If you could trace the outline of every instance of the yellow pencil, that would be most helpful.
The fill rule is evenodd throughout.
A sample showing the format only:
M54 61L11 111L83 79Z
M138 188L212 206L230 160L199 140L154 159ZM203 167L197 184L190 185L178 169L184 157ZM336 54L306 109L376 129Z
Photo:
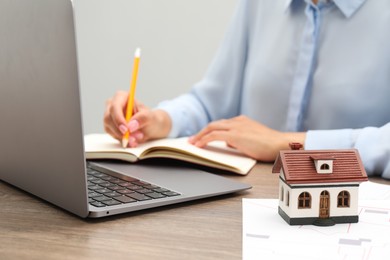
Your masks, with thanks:
M137 48L134 55L134 62L133 67L132 76L128 98L128 100L126 112L126 121L129 122L132 116L133 112L134 105L134 101L136 86L137 77L141 51L140 48ZM129 141L128 140L131 133L128 130L124 135L122 139L122 145L124 148L127 147Z

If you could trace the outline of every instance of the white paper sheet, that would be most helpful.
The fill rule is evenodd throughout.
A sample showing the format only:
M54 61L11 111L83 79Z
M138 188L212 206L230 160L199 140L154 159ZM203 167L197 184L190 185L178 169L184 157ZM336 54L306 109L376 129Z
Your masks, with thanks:
M309 225L291 226L284 221L278 214L278 199L243 199L243 259L260 259L313 260L317 259L336 260L357 260L390 259L390 186L368 182L363 185L359 195L363 199L359 200L359 222L352 224L339 224L329 227L321 227Z

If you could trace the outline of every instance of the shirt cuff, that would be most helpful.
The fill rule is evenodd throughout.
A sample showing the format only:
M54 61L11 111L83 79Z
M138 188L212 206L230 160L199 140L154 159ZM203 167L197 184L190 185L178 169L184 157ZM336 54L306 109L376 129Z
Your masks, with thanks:
M167 112L171 119L171 129L167 137L168 138L175 138L179 136L180 132L180 118L181 116L177 109L175 109L171 106L170 106L168 101L164 101L159 104L158 103L157 109L160 109L165 111L166 112Z
M305 149L308 150L333 149L346 149L353 148L355 142L353 137L354 135L354 130L350 129L342 129L338 130L312 130L307 132L305 143Z

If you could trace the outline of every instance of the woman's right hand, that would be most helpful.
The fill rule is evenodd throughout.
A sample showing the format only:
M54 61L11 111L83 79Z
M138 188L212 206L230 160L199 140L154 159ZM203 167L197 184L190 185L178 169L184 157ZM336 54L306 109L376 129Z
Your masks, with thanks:
M128 98L128 93L124 91L118 91L113 97L107 100L104 118L104 128L106 132L118 140L121 141L124 134L128 131L130 131L129 143L128 146L135 147L139 144L149 140L163 138L167 136L171 128L171 120L168 114L162 110L153 110L145 106L135 99L135 105L133 109L133 115L129 122L126 123L125 114Z

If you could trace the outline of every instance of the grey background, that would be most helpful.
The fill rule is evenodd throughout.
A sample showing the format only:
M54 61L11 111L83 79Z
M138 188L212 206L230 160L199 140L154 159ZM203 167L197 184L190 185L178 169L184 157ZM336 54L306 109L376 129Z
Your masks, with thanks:
M136 98L148 106L153 107L163 100L172 98L189 90L193 84L202 78L222 39L238 0L166 0L162 1L154 0L74 0L77 35L84 129L84 133L103 132L103 117L105 101L118 90L128 90L133 62L134 51L138 46L142 50L136 94Z

